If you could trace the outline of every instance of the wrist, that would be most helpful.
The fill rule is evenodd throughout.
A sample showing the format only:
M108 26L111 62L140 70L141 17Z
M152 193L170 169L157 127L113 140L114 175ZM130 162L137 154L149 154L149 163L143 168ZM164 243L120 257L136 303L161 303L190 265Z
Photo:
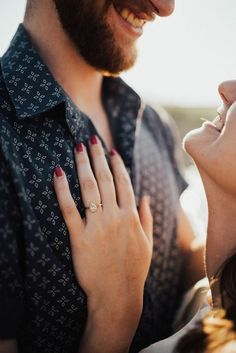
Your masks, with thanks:
M132 300L127 298L120 299L109 297L99 301L95 298L90 297L88 300L88 316L85 330L81 344L79 353L91 353L89 352L98 353L103 352L106 346L106 353L127 353L137 328L141 316L143 305L143 297L137 297Z
M123 323L126 318L132 317L136 320L140 318L142 312L143 304L143 292L138 295L134 295L130 296L118 294L111 295L107 295L102 297L96 296L92 296L88 297L88 316L91 320L98 321L102 319L100 318L105 318L115 320L114 324L118 325Z
M98 311L107 311L107 313L113 311L117 312L118 310L122 315L122 311L133 311L140 308L142 311L143 302L144 284L140 286L140 282L137 286L132 281L132 285L123 285L119 284L117 286L113 284L108 287L108 285L105 286L101 286L101 288L94 288L94 290L87 295L89 313L94 314Z

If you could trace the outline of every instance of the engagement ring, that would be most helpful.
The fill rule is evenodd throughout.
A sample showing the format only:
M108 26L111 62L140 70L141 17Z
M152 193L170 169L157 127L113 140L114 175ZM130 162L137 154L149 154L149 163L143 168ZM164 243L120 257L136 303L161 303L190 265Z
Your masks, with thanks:
M91 202L88 207L85 207L85 209L89 209L92 213L95 213L98 209L98 208L103 206L102 203L96 204L92 202Z

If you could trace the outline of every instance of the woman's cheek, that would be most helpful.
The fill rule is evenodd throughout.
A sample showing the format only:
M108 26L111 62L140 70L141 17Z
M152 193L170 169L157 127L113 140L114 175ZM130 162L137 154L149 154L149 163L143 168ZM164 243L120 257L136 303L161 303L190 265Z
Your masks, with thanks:
M196 163L200 162L201 164L201 159L204 164L207 157L209 149L214 142L216 138L216 136L208 131L203 127L200 127L200 128L190 131L185 137L183 141L183 148Z
M232 160L232 156L229 152L227 146L217 146L217 144L213 144L205 149L199 148L195 156L194 160L197 167L201 175L201 171L204 176L205 175L217 185L228 190L236 191L236 155ZM232 181L235 180L235 182Z

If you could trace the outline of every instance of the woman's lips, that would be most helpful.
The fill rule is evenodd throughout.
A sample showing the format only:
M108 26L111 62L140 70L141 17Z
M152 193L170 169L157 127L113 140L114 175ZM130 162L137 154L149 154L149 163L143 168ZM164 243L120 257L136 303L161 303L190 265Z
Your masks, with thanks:
M224 126L224 122L223 118L219 115L211 121L207 119L203 118L200 119L204 121L204 125L206 126L210 126L214 128L219 132L221 132Z
M224 121L223 119L219 114L212 122L220 132L221 132L224 126Z

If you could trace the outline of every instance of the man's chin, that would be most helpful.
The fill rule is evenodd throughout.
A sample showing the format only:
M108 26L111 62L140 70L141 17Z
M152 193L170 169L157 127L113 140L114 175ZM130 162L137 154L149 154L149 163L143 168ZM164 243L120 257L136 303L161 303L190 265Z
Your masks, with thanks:
M129 55L129 57L127 57L115 65L113 65L109 71L109 69L105 70L108 75L113 76L119 76L120 74L129 70L135 65L137 58L137 52L136 49L133 53L133 55Z
M113 77L117 77L121 75L123 73L129 70L134 66L135 62L131 64L115 70L110 70L110 71L106 69L105 70L101 70L102 74L105 76L110 77L108 76Z
M88 63L98 71L102 73L105 76L111 76L116 77L120 75L120 74L129 70L135 65L137 56L136 54L133 58L129 58L128 60L119 60L119 62L112 61L108 63L96 62L88 62L90 61L85 59Z

